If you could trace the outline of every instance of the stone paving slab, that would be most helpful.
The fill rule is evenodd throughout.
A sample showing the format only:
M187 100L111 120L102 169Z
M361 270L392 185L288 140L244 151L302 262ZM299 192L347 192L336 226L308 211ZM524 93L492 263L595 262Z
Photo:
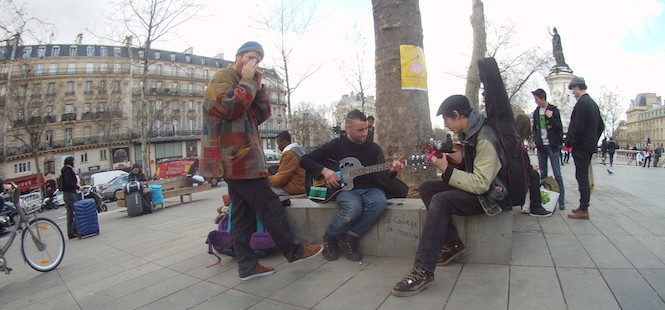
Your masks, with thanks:
M596 186L592 193L590 220L573 220L566 217L579 198L573 164L562 167L566 191L566 210L559 210L550 218L534 218L515 210L512 215L512 244L510 264L455 263L435 270L435 285L415 296L398 298L389 294L392 288L410 269L414 259L365 255L362 264L341 259L333 262L318 258L291 265L276 252L261 260L262 264L276 266L277 272L271 276L243 282L239 279L235 260L223 254L220 266L207 267L217 259L208 254L204 241L208 232L217 226L212 222L226 190L224 186L196 194L193 202L167 208L146 216L130 218L121 209L100 214L101 234L92 238L68 240L65 259L57 270L47 273L36 272L22 262L19 243L15 243L6 257L14 271L11 275L0 275L0 298L3 309L308 309L598 309L665 309L665 206L662 202L662 180L665 176L665 169L615 165L612 176L604 172L606 167L596 163ZM46 211L60 214L58 223L64 228L64 209ZM315 231L328 223L317 223ZM7 239L0 235L0 244Z

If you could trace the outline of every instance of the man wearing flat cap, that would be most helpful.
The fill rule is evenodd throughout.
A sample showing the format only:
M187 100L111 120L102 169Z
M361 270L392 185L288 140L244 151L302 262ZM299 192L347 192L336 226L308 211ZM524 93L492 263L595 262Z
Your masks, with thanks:
M604 129L604 123L597 105L591 97L586 93L587 87L585 80L581 77L574 77L571 81L568 88L570 89L577 100L572 112L569 126L565 141L565 145L572 148L572 153L575 164L576 171L575 176L578 183L578 187L580 194L580 202L578 208L572 210L568 217L578 219L588 219L589 215L588 211L590 198L589 168L593 154L597 152L597 143Z
M233 246L241 281L272 274L276 268L259 264L257 256L249 245L250 237L256 230L256 218L261 219L275 243L277 248L289 262L300 261L318 255L322 250L322 245L303 245L294 236L288 222L285 211L278 196L272 190L268 179L270 175L267 170L265 157L258 133L258 126L270 117L271 111L269 96L262 84L262 76L257 67L265 55L261 44L253 41L245 42L237 51L235 63L231 66L217 71L211 79L204 95L205 99L203 111L204 120L202 137L203 153L199 168L205 177L223 177L228 185L228 190L232 205L232 226Z

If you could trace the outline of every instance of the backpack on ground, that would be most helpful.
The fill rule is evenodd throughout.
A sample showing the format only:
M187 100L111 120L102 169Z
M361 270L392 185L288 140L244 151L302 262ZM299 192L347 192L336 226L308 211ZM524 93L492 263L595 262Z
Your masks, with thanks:
M530 162L525 148L520 137L517 132L513 113L498 66L494 58L483 58L478 61L478 66L480 79L484 87L484 96L487 121L491 124L497 134L504 152L506 163L505 172L506 170L509 197L511 206L522 206L525 202L529 184L529 172Z
M214 253L213 249L220 254L225 254L233 257L235 254L233 250L233 238L231 234L232 228L231 220L232 216L232 205L229 203L228 213L222 217L218 224L218 229L210 232L205 243L208 244L208 253L217 257L217 262L207 266L208 268L220 264L221 259L218 255ZM275 244L270 235L265 229L261 220L257 216L257 228L250 238L250 248L260 257L264 257L268 255L268 250L275 247Z

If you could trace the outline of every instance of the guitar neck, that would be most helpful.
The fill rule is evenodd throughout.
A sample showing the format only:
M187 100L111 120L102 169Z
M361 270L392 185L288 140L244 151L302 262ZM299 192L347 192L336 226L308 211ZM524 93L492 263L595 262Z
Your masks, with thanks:
M388 170L392 168L392 162L389 162L381 164L373 165L356 169L350 170L348 174L352 177L362 176L363 175L381 171Z

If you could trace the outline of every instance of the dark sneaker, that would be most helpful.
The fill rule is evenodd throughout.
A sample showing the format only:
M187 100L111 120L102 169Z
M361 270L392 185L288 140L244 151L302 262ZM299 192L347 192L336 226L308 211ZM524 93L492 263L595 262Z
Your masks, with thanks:
M437 263L438 266L445 266L455 259L462 255L467 249L459 238L458 239L448 242L444 244L440 253Z
M530 211L529 215L535 217L550 217L552 214L552 212L550 212L541 207L539 208L531 208Z
M347 259L351 261L358 261L363 260L359 252L359 237L348 234L345 234L341 241L341 245L345 252Z
M239 278L244 281L259 277L266 276L273 274L275 272L275 268L274 267L264 266L258 263L257 264L255 268L251 273L246 276Z
M324 243L323 250L323 255L326 260L333 261L338 259L339 255L339 249L338 245L339 237L337 236L333 236L326 233L323 239Z
M323 251L323 246L322 244L318 244L312 245L305 244L304 243L302 252L300 256L291 263L293 263L303 261L316 256L319 254Z
M392 291L393 296L402 297L410 296L417 293L427 288L433 284L434 278L434 274L419 267L414 266L408 274L399 282L395 286Z
M565 210L565 204L559 204L559 209L561 210Z

